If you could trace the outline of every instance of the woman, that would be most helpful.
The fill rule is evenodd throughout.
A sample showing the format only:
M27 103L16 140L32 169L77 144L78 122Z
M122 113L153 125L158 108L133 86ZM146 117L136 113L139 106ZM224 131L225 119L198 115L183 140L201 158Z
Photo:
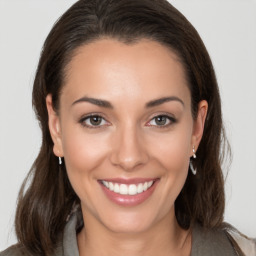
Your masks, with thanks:
M31 171L32 181L27 190L22 187L16 216L16 228L19 244L5 251L3 255L121 255L179 255L244 255L223 225L224 199L223 179L221 169L221 141L225 139L222 124L220 98L213 68L207 52L198 34L188 21L166 1L134 0L106 1L85 0L79 1L64 14L51 31L45 43L36 74L33 91L33 102L43 133L42 147Z

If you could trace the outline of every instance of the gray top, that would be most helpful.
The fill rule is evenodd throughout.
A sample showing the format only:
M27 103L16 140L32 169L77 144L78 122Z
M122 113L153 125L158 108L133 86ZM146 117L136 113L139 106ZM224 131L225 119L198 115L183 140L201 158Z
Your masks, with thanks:
M197 224L194 227L192 233L192 247L191 256L218 256L222 255L229 256L237 256L235 251L225 232L221 230L216 230L204 231L201 226ZM79 253L77 243L77 230L80 226L81 228L82 220L81 214L74 213L70 218L65 227L63 236L62 240L57 247L53 255L54 256L79 256ZM0 253L0 256L26 256L21 252L21 248L17 246L13 246Z

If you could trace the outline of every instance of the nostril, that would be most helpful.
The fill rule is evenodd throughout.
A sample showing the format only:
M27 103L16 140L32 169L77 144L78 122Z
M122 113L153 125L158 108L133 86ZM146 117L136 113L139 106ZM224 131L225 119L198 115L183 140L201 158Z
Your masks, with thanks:
M148 162L148 157L140 155L138 155L131 157L132 156L128 157L121 156L120 154L115 156L112 155L111 161L113 165L121 167L123 170L127 171L131 171L138 168L140 166L142 166Z

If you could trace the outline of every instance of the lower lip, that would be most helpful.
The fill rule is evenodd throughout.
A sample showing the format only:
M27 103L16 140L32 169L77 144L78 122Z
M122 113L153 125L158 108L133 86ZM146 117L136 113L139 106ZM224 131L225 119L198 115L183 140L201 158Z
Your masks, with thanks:
M106 196L113 202L121 206L135 206L140 204L147 200L152 194L157 185L157 184L159 180L156 180L151 187L147 190L139 194L133 195L122 195L109 190L110 189L106 188L100 181L99 183L101 186Z

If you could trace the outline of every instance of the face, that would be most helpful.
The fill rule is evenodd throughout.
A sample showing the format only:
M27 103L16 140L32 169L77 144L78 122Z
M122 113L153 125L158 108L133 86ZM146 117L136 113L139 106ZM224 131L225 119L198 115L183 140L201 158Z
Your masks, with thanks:
M75 191L80 199L86 227L87 221L116 232L143 232L174 216L174 203L184 184L188 173L189 160L193 153L191 148L197 148L202 135L207 106L207 102L200 102L197 120L193 120L191 112L191 99L183 68L176 55L168 49L156 42L145 40L129 45L110 39L103 39L79 48L67 68L67 76L60 99L59 117L52 109L51 96L46 97L49 116L49 127L54 143L54 149L55 155L64 157L66 167L69 179Z

